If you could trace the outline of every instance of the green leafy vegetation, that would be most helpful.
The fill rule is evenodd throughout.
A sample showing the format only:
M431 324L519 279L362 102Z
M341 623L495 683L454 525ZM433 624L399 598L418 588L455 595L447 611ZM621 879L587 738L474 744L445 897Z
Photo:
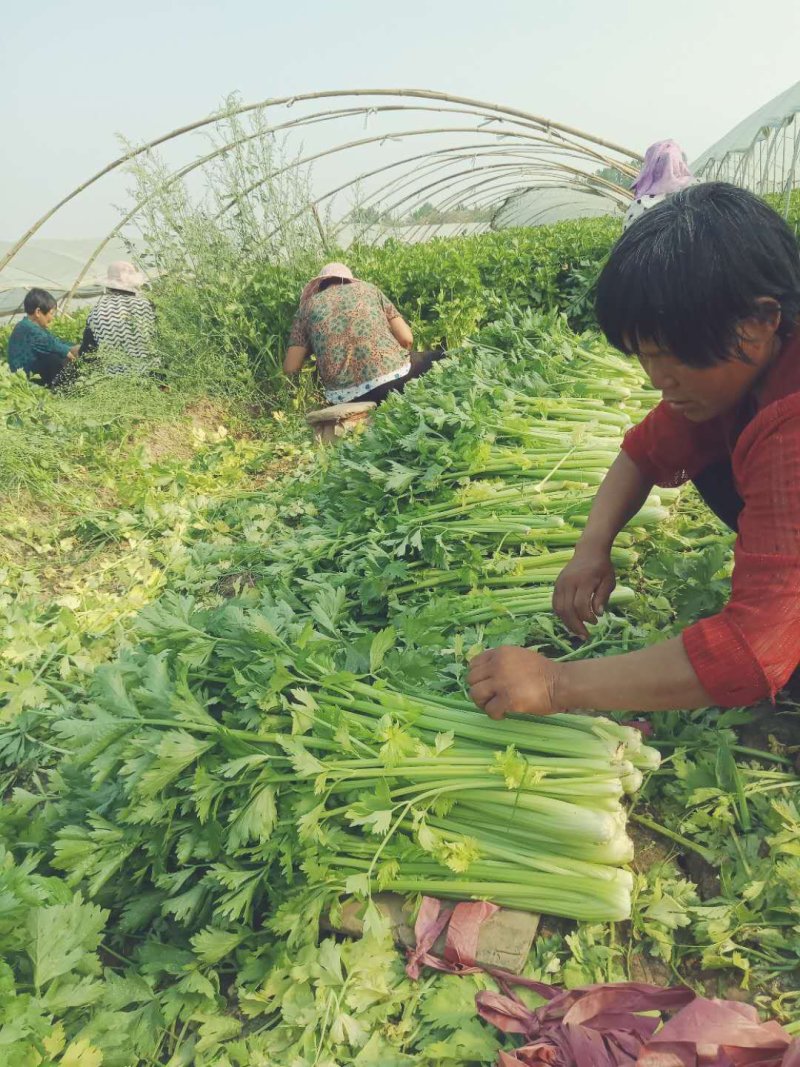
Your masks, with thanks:
M619 233L619 222L609 219L559 223L550 227L504 231L454 239L440 237L421 244L406 244L390 238L382 247L360 245L344 250L329 246L308 250L293 261L241 259L227 246L205 254L209 262L207 279L176 267L154 286L153 295L157 307L167 370L208 389L218 384L222 392L260 389L273 396L284 386L279 369L302 287L327 260L345 260L357 275L381 288L409 321L419 350L442 345L452 349L511 306L566 310L573 325L581 329L595 321L589 293L600 264Z

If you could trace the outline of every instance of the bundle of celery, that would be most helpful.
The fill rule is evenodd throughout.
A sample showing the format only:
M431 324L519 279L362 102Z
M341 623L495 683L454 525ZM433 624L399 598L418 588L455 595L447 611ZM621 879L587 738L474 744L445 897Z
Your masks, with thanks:
M315 793L322 799L301 816L301 837L314 848L306 863L314 885L366 897L377 889L488 899L513 907L591 921L622 920L630 915L632 876L619 866L633 859L633 846L626 833L622 796L639 788L642 770L658 767L658 752L643 745L638 731L606 720L569 715L552 716L548 720L491 722L464 699L400 693L357 681L324 680L315 697L313 736L338 741L354 758L318 752L311 765L304 749L296 767L315 779ZM308 710L308 691L303 692L304 707Z
M64 720L56 730L71 750L64 771L77 790L56 826L55 864L89 885L107 907L129 907L129 879L152 886L151 906L194 926L212 911L235 923L263 910L266 901L289 891L302 867L317 909L332 906L343 893L368 897L377 888L489 899L517 907L580 919L620 920L630 913L630 876L621 869L633 856L625 830L624 795L638 788L642 771L657 767L658 757L635 730L606 720L569 715L494 723L464 698L374 684L341 667L344 650L283 603L246 610L234 605L207 613L174 598L146 611L139 626L152 654L137 653L99 672L82 720ZM387 634L373 636L367 655L375 674L388 648Z

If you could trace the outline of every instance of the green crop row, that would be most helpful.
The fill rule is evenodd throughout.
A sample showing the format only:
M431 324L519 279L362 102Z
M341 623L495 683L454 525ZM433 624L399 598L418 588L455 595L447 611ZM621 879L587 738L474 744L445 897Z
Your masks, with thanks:
M610 218L567 221L535 228L522 228L409 244L390 239L383 246L357 245L345 250L329 247L325 258L346 260L357 276L372 282L385 292L411 324L417 348L454 347L511 306L523 309L564 311L572 327L581 330L595 325L593 302L594 283L601 265L620 232L620 221ZM152 294L159 314L161 355L168 374L187 391L252 395L255 391L274 396L282 388L281 362L302 287L323 261L305 256L288 263L241 262L235 270L197 271L194 277L165 277L156 284ZM67 340L79 340L85 319L85 310L56 320L53 332ZM796 231L800 225L800 190L793 191L787 205L785 196L771 196L766 199L786 216ZM4 360L10 325L0 325L0 357Z
M409 245L392 240L381 246L354 246L349 249L328 248L324 258L347 261L356 275L379 286L410 322L418 349L443 344L451 349L510 306L540 310L563 309L574 327L581 329L594 322L591 291L599 266L619 233L619 223L611 219L564 222L547 227L508 230ZM281 363L302 287L322 264L323 258L304 257L291 263L261 263L213 273L209 282L165 279L153 289L161 326L162 357L175 376L213 390L223 385L226 392L241 385L273 395L282 383Z
M509 307L565 311L573 327L581 329L593 324L592 287L598 268L619 233L619 223L609 218L563 222L551 226L509 230L452 238L437 238L421 244L405 244L392 239L380 247L366 245L328 249L327 258L345 260L358 276L379 286L413 326L416 348L454 347ZM201 391L259 390L273 395L280 387L282 358L302 287L323 262L306 259L290 263L243 265L240 270L215 274L211 283L166 277L155 285L152 295L158 309L161 353L168 372L177 381ZM52 332L69 341L79 340L87 313L81 311L56 319ZM4 359L11 325L0 326L0 356Z

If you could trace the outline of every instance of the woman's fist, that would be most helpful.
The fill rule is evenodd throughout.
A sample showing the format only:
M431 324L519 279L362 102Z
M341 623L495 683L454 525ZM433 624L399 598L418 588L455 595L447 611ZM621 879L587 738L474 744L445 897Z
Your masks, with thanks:
M558 711L555 701L555 693L558 665L533 650L512 646L501 646L479 654L471 662L467 680L471 699L493 719L502 719L506 713L549 715Z

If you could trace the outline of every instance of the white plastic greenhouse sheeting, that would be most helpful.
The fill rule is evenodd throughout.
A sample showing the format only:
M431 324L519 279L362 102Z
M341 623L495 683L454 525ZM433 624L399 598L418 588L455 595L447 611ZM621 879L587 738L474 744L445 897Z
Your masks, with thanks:
M34 286L48 289L58 300L67 293L99 243L99 239L78 239L74 240L33 240L23 247L0 274L0 318L21 313L22 302L27 291ZM473 224L429 225L422 223L409 227L370 227L366 229L344 226L336 235L343 247L348 247L356 236L363 242L381 244L390 237L405 241L423 241L434 235L452 236L481 231L486 226ZM116 260L131 258L131 253L121 240L110 242L95 262L75 295L77 305L101 294L108 264ZM10 241L0 241L0 259L12 245Z
M793 117L800 112L800 80L791 87L760 108L737 125L693 162L690 169L699 174L710 162L718 163L731 154L746 153L756 143L767 136L773 130L779 129L792 121Z
M511 197L495 216L492 228L501 229L517 226L538 226L566 220L599 217L609 215L621 215L624 209L609 198L598 194L565 186L549 186L538 189L531 189Z
M59 299L68 292L99 242L95 239L59 240L33 240L23 247L0 274L0 318L20 314L25 293L34 286L46 289ZM611 199L566 186L548 186L540 189L528 190L508 200L495 218L492 227L500 229L514 226L537 225L568 219L595 217L623 212ZM361 228L345 225L336 234L338 242L346 248L355 240L365 243L382 244L389 238L412 242L425 241L434 236L450 237L482 232L487 228L485 223L436 224L421 222L404 226L377 226ZM118 259L129 259L131 254L123 242L116 239L106 247L95 262L75 295L78 304L102 294L108 264ZM9 250L12 242L0 240L0 259Z
M57 299L66 294L98 244L100 239L35 241L23 247L0 274L0 316L18 313L25 294L31 287L40 287L49 290ZM116 260L130 259L130 253L121 241L113 241L100 255L82 284L76 295L85 298L100 295L108 264ZM0 259L13 243L0 240Z
M334 237L337 244L346 249L355 243L364 244L383 245L387 240L392 239L405 243L421 243L433 237L455 237L479 233L486 229L486 225L481 223L428 223L421 221L416 223L407 225L392 224L359 226L346 223L335 230Z

